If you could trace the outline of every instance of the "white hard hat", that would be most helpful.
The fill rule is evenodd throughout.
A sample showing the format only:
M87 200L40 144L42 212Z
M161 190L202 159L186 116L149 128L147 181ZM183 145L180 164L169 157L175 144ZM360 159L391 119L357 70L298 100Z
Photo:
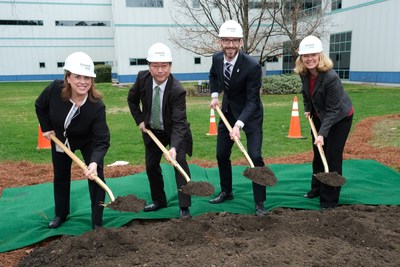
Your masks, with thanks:
M314 36L311 35L306 37L300 42L299 49L298 55L308 54L319 53L323 51L322 43L320 39Z
M243 38L243 32L242 28L239 23L233 20L228 20L221 25L218 36L222 38L223 37L230 37Z
M65 61L64 68L64 69L69 71L72 73L90 77L96 77L96 75L94 71L94 64L92 60L86 53L82 52L75 52L71 54L70 54Z
M171 50L164 44L159 42L154 44L149 48L148 53L147 61L150 62L172 62L172 57Z

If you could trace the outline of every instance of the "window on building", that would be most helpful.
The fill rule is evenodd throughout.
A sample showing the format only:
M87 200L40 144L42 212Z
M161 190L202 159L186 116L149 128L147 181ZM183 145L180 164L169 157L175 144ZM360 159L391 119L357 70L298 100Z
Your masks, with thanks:
M55 26L110 26L110 21L55 21Z
M309 16L321 12L321 0L300 0L296 1L286 1L284 4L284 14L289 15L299 9L301 13L300 15L305 16Z
M192 0L192 8L199 8L200 7L200 3L199 0Z
M340 78L345 79L349 79L350 64L351 48L352 32L343 32L345 33L332 34L330 37L330 50L329 55L333 62L335 71L337 72Z
M163 0L126 0L126 7L163 7Z
M129 59L130 65L130 66L145 65L149 64L148 63L147 59L143 58L131 58Z
M291 46L291 42L289 41L287 41L283 43L283 47L282 64L282 71L284 74L293 73L294 64L295 58L292 57L291 50L292 52Z
M201 64L201 58L199 57L195 57L194 60L194 64Z
M0 20L0 25L8 25L25 26L43 26L43 21L41 20Z
M57 67L59 68L63 68L65 63L66 62L57 62Z
M332 0L331 3L332 1L331 6L331 10L333 11L339 9L343 8L342 7L342 0Z
M39 67L41 68L45 68L45 63L43 62L39 62Z
M254 1L250 1L248 2L249 8L254 9L259 9L263 8L270 9L278 9L279 7L279 3L275 1L274 1L256 0Z
M266 62L273 63L274 62L278 62L278 57L276 56L268 56L266 60Z

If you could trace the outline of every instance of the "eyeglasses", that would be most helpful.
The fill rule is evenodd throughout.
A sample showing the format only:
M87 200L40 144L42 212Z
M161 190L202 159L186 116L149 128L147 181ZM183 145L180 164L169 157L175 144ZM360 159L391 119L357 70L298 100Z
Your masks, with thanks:
M240 43L241 39L221 39L221 42L225 45L229 45L231 43L234 45L238 45Z

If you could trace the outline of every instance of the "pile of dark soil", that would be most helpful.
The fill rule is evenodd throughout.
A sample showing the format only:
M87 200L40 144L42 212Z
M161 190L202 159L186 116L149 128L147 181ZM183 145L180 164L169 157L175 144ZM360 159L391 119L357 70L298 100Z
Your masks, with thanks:
M166 220L135 220L123 227L112 229L99 229L74 237L67 236L52 238L35 245L17 250L0 254L0 266L73 266L400 266L400 210L399 206L372 206L354 205L340 207L330 210L319 211L284 209L275 209L266 217L221 213L217 214L211 213L185 220L176 219ZM345 159L373 159L398 171L400 167L400 147L374 147L367 142L373 139L372 125L381 120L400 120L400 114L384 117L368 118L356 126L348 140L344 155ZM0 195L4 188L30 185L52 181L52 164L35 164L27 162L0 162ZM128 166L109 167L105 168L105 177L119 177L144 171L144 166ZM266 158L266 164L285 163L302 163L311 161L312 151L306 153L283 158ZM215 162L193 159L189 162L204 167L216 167ZM247 165L246 160L234 162L235 165ZM81 170L78 166L74 166L73 173L80 174Z

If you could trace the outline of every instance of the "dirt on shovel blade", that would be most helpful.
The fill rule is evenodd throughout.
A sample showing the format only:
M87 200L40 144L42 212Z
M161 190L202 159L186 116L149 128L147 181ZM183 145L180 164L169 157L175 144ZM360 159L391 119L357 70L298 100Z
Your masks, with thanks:
M116 198L113 202L107 205L107 207L112 209L114 210L130 212L137 212L142 211L146 203L146 201L142 199L140 199L133 195L129 195L125 196L120 196Z
M191 181L181 188L180 187L180 191L184 193L189 195L204 196L209 196L213 194L215 189L214 188L210 183L206 182L195 182Z
M315 175L318 180L323 183L332 186L341 186L346 183L346 179L335 171L333 172L324 172L318 173Z
M247 167L243 173L243 177L244 176L248 178L254 182L261 185L268 186L272 186L276 184L278 180L273 172L270 168L266 166L261 166L263 167L255 167L253 168Z

